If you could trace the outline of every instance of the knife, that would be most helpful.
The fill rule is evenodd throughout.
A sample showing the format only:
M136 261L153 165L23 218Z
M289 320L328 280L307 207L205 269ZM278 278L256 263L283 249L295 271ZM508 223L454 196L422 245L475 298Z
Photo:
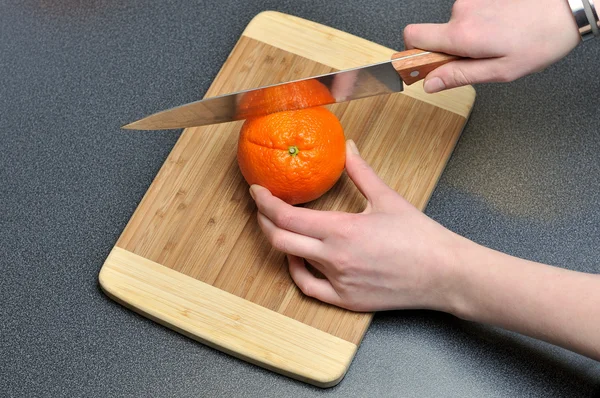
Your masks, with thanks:
M172 108L151 115L121 127L125 129L150 130L175 129L221 123L254 117L280 111L293 110L342 102L379 95L402 92L404 83L409 85L424 78L429 72L446 63L459 59L457 56L414 49L397 53L388 61L331 73L208 98ZM296 98L285 93L298 93L302 85L323 85L330 95L322 95L306 98Z

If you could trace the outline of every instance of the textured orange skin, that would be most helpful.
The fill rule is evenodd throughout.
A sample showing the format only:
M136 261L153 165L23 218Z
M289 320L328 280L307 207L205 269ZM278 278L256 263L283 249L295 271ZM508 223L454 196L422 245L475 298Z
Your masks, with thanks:
M259 91L251 91L243 95L237 107L237 116L244 119L248 117L248 113L255 115L259 114L263 115L278 112L298 109L312 107L335 102L335 101L328 88L318 81L311 79L277 86L269 87ZM256 113L259 109L261 113Z
M272 194L290 204L305 203L316 199L332 188L342 174L345 164L345 139L343 129L337 117L324 107L316 107L301 110L281 112L246 120L242 128L238 144L237 160L242 174L249 185L258 184L270 190ZM290 147L297 147L298 153L294 156L290 154Z

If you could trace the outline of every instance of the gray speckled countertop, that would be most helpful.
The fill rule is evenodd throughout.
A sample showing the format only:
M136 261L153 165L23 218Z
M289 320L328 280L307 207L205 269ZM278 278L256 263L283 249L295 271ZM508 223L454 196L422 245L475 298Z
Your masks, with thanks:
M458 320L450 315L424 311L389 312L377 314L345 379L336 388L321 390L253 366L195 342L123 308L106 297L98 288L97 277L103 262L181 132L123 132L118 126L150 112L201 98L251 17L266 9L277 10L323 23L395 49L403 48L401 29L408 23L446 21L452 1L335 0L326 2L290 1L168 1L164 2L100 0L92 1L0 1L0 267L0 397L172 396L177 397L385 396L426 397L585 397L600 393L600 364L556 347L504 331ZM542 73L506 85L479 85L474 112L425 212L453 230L483 244L522 257L582 271L600 273L600 73L600 40L579 47L566 59Z

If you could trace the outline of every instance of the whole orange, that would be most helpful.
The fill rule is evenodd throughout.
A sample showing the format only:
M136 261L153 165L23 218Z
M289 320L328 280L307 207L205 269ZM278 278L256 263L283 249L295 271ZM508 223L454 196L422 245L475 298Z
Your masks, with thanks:
M343 129L337 117L324 107L315 107L302 110L279 112L246 120L242 128L238 144L237 159L242 174L249 184L258 184L270 190L272 194L290 204L297 204L309 202L321 196L331 188L341 176L345 165L345 139Z

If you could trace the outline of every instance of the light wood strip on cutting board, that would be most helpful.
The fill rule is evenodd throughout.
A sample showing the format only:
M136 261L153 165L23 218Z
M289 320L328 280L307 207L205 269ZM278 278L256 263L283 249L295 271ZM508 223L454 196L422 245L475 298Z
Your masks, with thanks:
M389 60L396 51L336 29L293 16L273 11L265 11L255 17L256 23L251 22L244 31L243 35L284 50L310 59L339 70L352 68ZM404 94L458 114L468 118L476 93L472 86L462 87L434 94L428 94L423 91L423 81L407 86L405 84Z
M100 284L108 295L136 311L179 332L235 356L283 374L324 387L337 384L344 375L357 349L356 345L272 311L120 248L116 247L111 252L99 276Z

